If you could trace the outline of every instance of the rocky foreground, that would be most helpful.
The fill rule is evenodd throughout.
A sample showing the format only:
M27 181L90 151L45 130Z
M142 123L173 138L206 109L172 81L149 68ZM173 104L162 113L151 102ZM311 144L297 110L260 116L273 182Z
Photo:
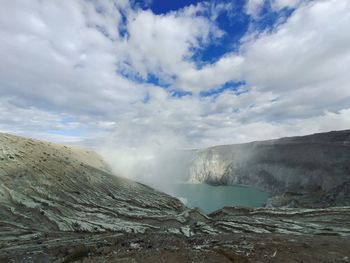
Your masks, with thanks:
M350 205L350 130L345 130L304 136L285 138L274 140L253 142L242 144L217 146L194 151L189 176L191 181L202 182L217 185L229 185L242 184L256 187L271 193L274 197L269 201L269 206L280 207L297 207L314 208Z
M204 214L200 210L187 208L179 200L135 182L112 175L102 160L94 153L60 145L28 139L6 134L0 134L0 262L350 262L350 207L330 207L322 209L285 208L273 209L264 208L256 209L226 207L209 215Z

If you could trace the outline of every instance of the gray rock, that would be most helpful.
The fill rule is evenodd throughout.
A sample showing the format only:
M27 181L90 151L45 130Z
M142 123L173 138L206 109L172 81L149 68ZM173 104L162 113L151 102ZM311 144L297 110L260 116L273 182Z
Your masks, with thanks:
M127 232L144 232L151 229L161 229L166 228L170 225L180 228L187 219L186 214L181 214L188 209L179 200L141 184L111 174L105 164L96 154L73 148L19 137L6 134L0 134L0 156L7 160L0 163L0 231L11 231L14 235L30 231L61 231L94 232L114 231ZM7 156L14 156L12 159Z
M280 139L242 144L218 146L194 151L192 162L189 169L189 180L216 185L229 185L240 184L253 186L267 191L278 197L270 201L270 205L277 206L302 207L321 207L349 205L350 199L350 130L316 134L307 136L284 138Z

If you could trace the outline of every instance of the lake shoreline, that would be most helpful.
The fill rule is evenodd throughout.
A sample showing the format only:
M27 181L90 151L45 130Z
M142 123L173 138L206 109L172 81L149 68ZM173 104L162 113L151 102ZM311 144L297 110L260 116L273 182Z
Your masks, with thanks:
M237 184L227 185L213 184L209 184L204 182L192 181L183 181L179 180L181 181L176 181L176 184L193 185L198 185L203 184L208 185L214 187L232 187L230 186L241 187L251 188L264 192L268 192L263 189L258 187L244 184ZM272 196L272 193L269 194Z
M182 201L185 205L193 208L197 207L206 213L210 213L219 209L225 206L238 206L251 208L264 207L271 196L271 194L255 187L244 185L223 185L215 186L204 183L200 183L188 181L176 181L173 196Z

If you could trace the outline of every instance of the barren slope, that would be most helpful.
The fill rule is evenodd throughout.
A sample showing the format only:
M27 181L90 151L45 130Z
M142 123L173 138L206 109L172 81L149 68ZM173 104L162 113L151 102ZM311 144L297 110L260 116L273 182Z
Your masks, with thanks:
M186 209L180 201L141 184L122 178L111 175L102 160L94 153L73 148L14 136L0 133L0 231L24 232L29 230L52 231L87 231L98 232L108 230L128 232L143 232L147 229L161 229L164 225L168 228L181 226L179 225L187 220L182 214Z
M285 138L274 140L232 145L223 145L195 151L192 164L190 168L190 180L215 184L226 185L241 184L253 186L263 189L277 195L284 195L273 199L272 203L277 206L284 205L295 207L323 207L345 205L350 205L350 130L317 134L306 136Z
M233 207L226 207L207 216L198 210L185 208L178 200L141 184L110 174L105 164L96 154L74 148L28 139L6 134L0 134L0 262L112 262L255 262L259 260L263 262L309 262L313 259L318 262L346 262L350 257L350 207L335 207L323 209L252 209ZM326 243L328 250L323 250Z

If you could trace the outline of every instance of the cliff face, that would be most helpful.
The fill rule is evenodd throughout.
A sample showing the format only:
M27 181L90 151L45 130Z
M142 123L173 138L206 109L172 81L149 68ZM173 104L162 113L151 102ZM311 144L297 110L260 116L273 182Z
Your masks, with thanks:
M217 185L224 185L243 184L261 188L277 196L284 195L270 200L274 205L309 206L319 206L350 205L350 197L349 186L350 180L350 130L317 134L306 136L285 138L274 140L234 145L219 146L195 151L193 157L193 161L190 167L190 180ZM290 203L293 198L294 204Z

